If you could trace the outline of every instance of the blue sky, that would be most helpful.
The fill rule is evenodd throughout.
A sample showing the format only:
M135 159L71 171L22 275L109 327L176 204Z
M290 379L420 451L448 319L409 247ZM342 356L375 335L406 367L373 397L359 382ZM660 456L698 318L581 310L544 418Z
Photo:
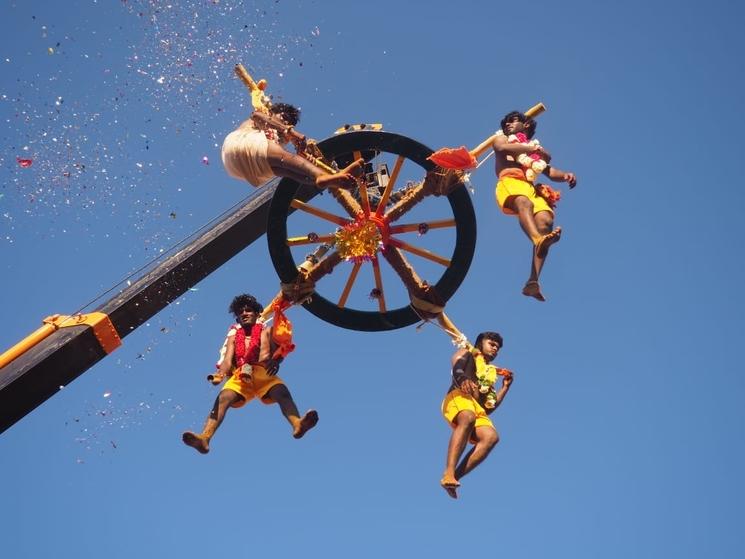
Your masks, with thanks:
M300 308L292 311L298 347L281 370L301 409L318 408L321 423L302 441L293 440L277 409L254 404L229 414L206 457L181 444L180 432L200 427L217 391L205 382L231 318L225 311L233 295L247 290L267 302L279 287L264 240L258 241L126 339L122 347L0 436L3 547L12 558L253 554L378 557L382 554L444 556L474 552L516 557L739 557L743 545L744 385L738 351L743 343L742 252L738 225L745 196L738 184L743 122L742 7L737 3L588 2L478 3L365 3L213 0L160 2L71 0L66 2L5 2L1 9L0 300L5 317L0 346L11 346L52 313L71 313L253 191L225 174L218 158L223 136L248 113L246 92L231 72L237 61L268 80L274 96L302 106L301 130L320 140L346 122L377 122L432 147L474 145L494 131L502 114L543 101L550 110L540 117L537 135L553 154L555 165L578 173L578 188L564 193L556 218L565 231L543 272L546 305L521 297L530 248L514 220L500 214L493 200L494 177L487 165L472 176L479 240L467 279L448 305L449 316L470 336L494 328L506 337L499 363L517 373L512 391L493 417L503 440L484 464L464 481L459 501L450 501L439 487L449 430L438 410L449 381L450 340L433 326L382 333L349 332L322 322ZM20 168L16 158L33 158L30 168Z

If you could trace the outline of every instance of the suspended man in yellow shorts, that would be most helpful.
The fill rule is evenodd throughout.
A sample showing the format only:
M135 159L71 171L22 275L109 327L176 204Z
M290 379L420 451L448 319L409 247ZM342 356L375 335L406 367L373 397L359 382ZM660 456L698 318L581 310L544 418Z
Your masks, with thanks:
M208 377L214 385L229 377L216 399L201 434L186 431L181 438L185 444L204 454L208 453L210 441L223 420L228 409L241 407L255 398L266 404L278 403L282 413L291 425L294 438L300 438L318 422L318 413L312 409L301 417L291 394L281 378L276 375L283 357L276 357L272 327L265 327L257 320L264 309L252 295L243 294L233 298L229 311L235 315L237 323L230 328L226 341L222 349L217 373Z
M500 405L509 389L513 379L512 373L504 369L498 369L492 363L503 344L502 336L495 332L487 332L479 334L472 349L462 349L455 353L452 359L452 383L442 403L442 414L453 429L448 446L445 471L441 480L441 485L452 498L457 498L457 490L460 485L460 479L481 463L499 441L499 436L488 416ZM458 463L469 441L474 445L462 460ZM498 391L493 389L498 376L502 377L502 384Z
M512 111L501 120L501 133L496 134L476 148L470 153L478 157L491 147L495 153L495 170L498 177L496 192L497 202L504 213L517 216L521 227L533 244L530 275L521 293L541 301L545 301L538 280L547 256L549 247L560 239L562 228L553 229L554 219L554 212L544 197L539 195L533 183L528 180L522 166L517 160L520 156L537 154L545 162L550 163L551 155L541 146L536 147L523 143L510 143L508 137L522 133L530 140L536 131L536 121L517 111ZM542 173L552 181L568 183L570 188L575 187L577 180L574 173L563 171L549 164Z

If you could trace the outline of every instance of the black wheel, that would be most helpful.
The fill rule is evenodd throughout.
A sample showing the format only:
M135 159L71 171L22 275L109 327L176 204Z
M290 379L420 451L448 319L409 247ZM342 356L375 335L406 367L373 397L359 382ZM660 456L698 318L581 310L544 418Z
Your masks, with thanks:
M298 277L298 265L304 261L302 255L296 260L297 247L317 246L334 240L336 249L329 252L332 256L351 244L338 235L345 235L350 228L365 227L375 236L373 223L381 234L379 248L364 256L347 256L352 269L343 286L338 300L334 302L319 293L318 284L312 299L304 304L309 311L323 320L344 328L366 331L380 331L401 328L416 323L421 318L408 303L406 289L399 278L391 291L400 290L404 295L390 293L382 286L393 283L381 271L379 256L386 256L385 248L392 247L418 257L416 276L423 266L430 277L444 270L434 285L435 290L444 301L449 300L465 278L474 254L476 238L476 227L474 209L467 189L461 184L446 196L427 196L401 210L401 200L421 184L425 174L435 167L427 158L433 151L426 146L402 135L380 131L357 131L331 137L318 144L327 161L335 161L341 168L360 156L364 157L366 189L358 189L352 193L358 204L370 210L359 216L350 215L349 203L344 207L339 206L330 193L314 198L312 205L298 200L309 200L309 189L288 178L281 180L273 197L268 217L267 238L272 262L282 282L291 283ZM447 233L452 237L453 228L455 232L451 257L447 258L398 238L403 233L418 233L420 238ZM346 306L361 267L372 264L375 287L370 291L367 303L356 294L358 307L366 304L378 310L360 310ZM422 216L422 212L439 211L453 215L450 219L431 220ZM288 237L288 217L293 208L302 210L293 216L292 231L306 233L299 237ZM396 214L396 220L406 213L406 221L416 220L403 225L386 221L388 214ZM402 188L395 189L397 179L408 176L420 181L407 181ZM386 303L395 296L402 306L389 310ZM329 281L324 277L323 290L328 294L326 286ZM325 203L332 211L319 207ZM337 291L341 284L335 279ZM334 262L345 259L338 256Z

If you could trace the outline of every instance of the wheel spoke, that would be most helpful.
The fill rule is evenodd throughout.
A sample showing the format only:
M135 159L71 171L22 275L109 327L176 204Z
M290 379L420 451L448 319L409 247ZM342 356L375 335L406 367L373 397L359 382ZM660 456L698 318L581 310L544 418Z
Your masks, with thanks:
M439 228L454 227L456 223L455 219L446 219L442 220L438 220L425 222L414 224L405 224L393 226L389 229L391 234L395 234L409 232L419 232L422 225L426 225L427 230Z
M385 216L388 220L390 224L396 221L420 202L424 199L427 194L423 183L420 183L412 189L404 194L403 198L397 202L385 213Z
M343 291L337 304L341 309L345 306L352 287L356 279L362 264L361 262L356 262L351 270L350 275L346 283Z
M293 199L290 205L294 208L316 216L317 217L321 218L341 226L347 225L350 221L349 220L308 204L297 199Z
M384 257L388 263L397 274L408 292L420 295L422 291L422 287L424 283L399 249L393 246L389 245L383 253Z
M293 237L287 239L287 246L296 246L312 244L323 243L329 243L333 242L335 237L332 233L331 235L318 235L313 237L312 240L309 236Z
M337 265L343 261L338 252L334 251L316 264L310 266L305 274L305 279L312 282L317 283L323 276L330 274Z
M430 251L415 246L395 238L391 238L388 242L392 245L403 250L419 256L429 260L447 267L450 266L451 261Z
M363 212L362 208L349 191L333 187L328 189L329 191L335 199L347 212L352 218L356 218L359 214Z
M376 213L379 217L383 214L391 193L394 187L403 163L405 160L405 156L399 155L396 161L392 172L389 178L389 182L386 186L383 194L376 210Z

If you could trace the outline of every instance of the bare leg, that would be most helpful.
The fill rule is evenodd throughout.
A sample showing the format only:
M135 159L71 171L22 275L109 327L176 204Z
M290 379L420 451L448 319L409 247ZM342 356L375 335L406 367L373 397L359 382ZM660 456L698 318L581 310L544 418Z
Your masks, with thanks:
M323 174L321 170L303 157L285 150L274 142L269 142L267 153L268 162L272 170L277 176L288 177L305 184L315 185L317 178Z
M525 196L518 195L511 198L505 203L505 206L516 213L521 227L525 233L535 246L541 235L538 229L533 211L533 203Z
M553 213L548 211L542 211L535 214L534 218L538 232L541 235L539 241L534 247L531 265L531 274L522 291L524 295L533 297L540 301L546 301L541 291L538 280L548 254L549 247L561 238L561 228L553 229Z
M534 272L535 278L531 273L531 279L538 280L543 266L548 255L548 250L552 244L556 242L560 239L561 229L557 228L557 234L553 236L549 235L553 230L553 212L541 211L534 216L538 230L544 240L543 242L536 246L534 262Z
M303 437L306 432L314 427L318 421L318 413L314 410L309 410L301 419L296 405L288 389L285 385L276 385L270 389L267 395L278 404L283 415L293 427L293 437L298 439Z
M364 160L356 161L340 172L332 174L326 173L306 159L298 155L285 150L275 143L270 141L267 152L268 163L275 175L290 178L298 182L323 188L331 186L336 186L346 188L353 188L357 184L353 173L364 164Z
M531 201L525 196L516 196L506 202L505 206L517 214L521 227L525 233L531 240L533 244L533 249L531 259L531 270L529 278L522 290L523 294L534 298L540 301L546 301L541 291L538 279L547 255L548 247L559 240L561 233L561 229L552 232L553 220L552 212L541 211L534 215L534 207Z
M216 399L212 409L206 421L202 434L198 435L188 431L183 433L182 438L183 442L204 454L209 453L209 443L212 437L222 422L228 408L233 404L242 400L243 396L231 390L222 390Z
M357 177L361 175L364 167L365 162L363 158L359 158L343 169L336 173L323 175L316 180L316 186L319 188L325 188L338 187L346 189L352 189L358 186Z
M470 472L484 460L499 441L499 436L497 432L493 427L485 426L475 428L476 445L469 451L455 470L455 478L460 479Z
M456 470L456 465L464 450L475 424L475 414L471 411L467 410L463 410L456 415L452 434L448 445L445 471L441 480L440 484L452 498L457 498L457 488L461 484L457 481Z
M531 269L530 276L522 291L524 295L533 297L540 301L546 301L540 290L538 282L538 275L536 271L536 253L535 246L540 241L542 236L540 232L533 212L534 208L533 203L525 196L516 196L506 201L505 206L516 213L521 227L533 244L534 249L531 258Z

